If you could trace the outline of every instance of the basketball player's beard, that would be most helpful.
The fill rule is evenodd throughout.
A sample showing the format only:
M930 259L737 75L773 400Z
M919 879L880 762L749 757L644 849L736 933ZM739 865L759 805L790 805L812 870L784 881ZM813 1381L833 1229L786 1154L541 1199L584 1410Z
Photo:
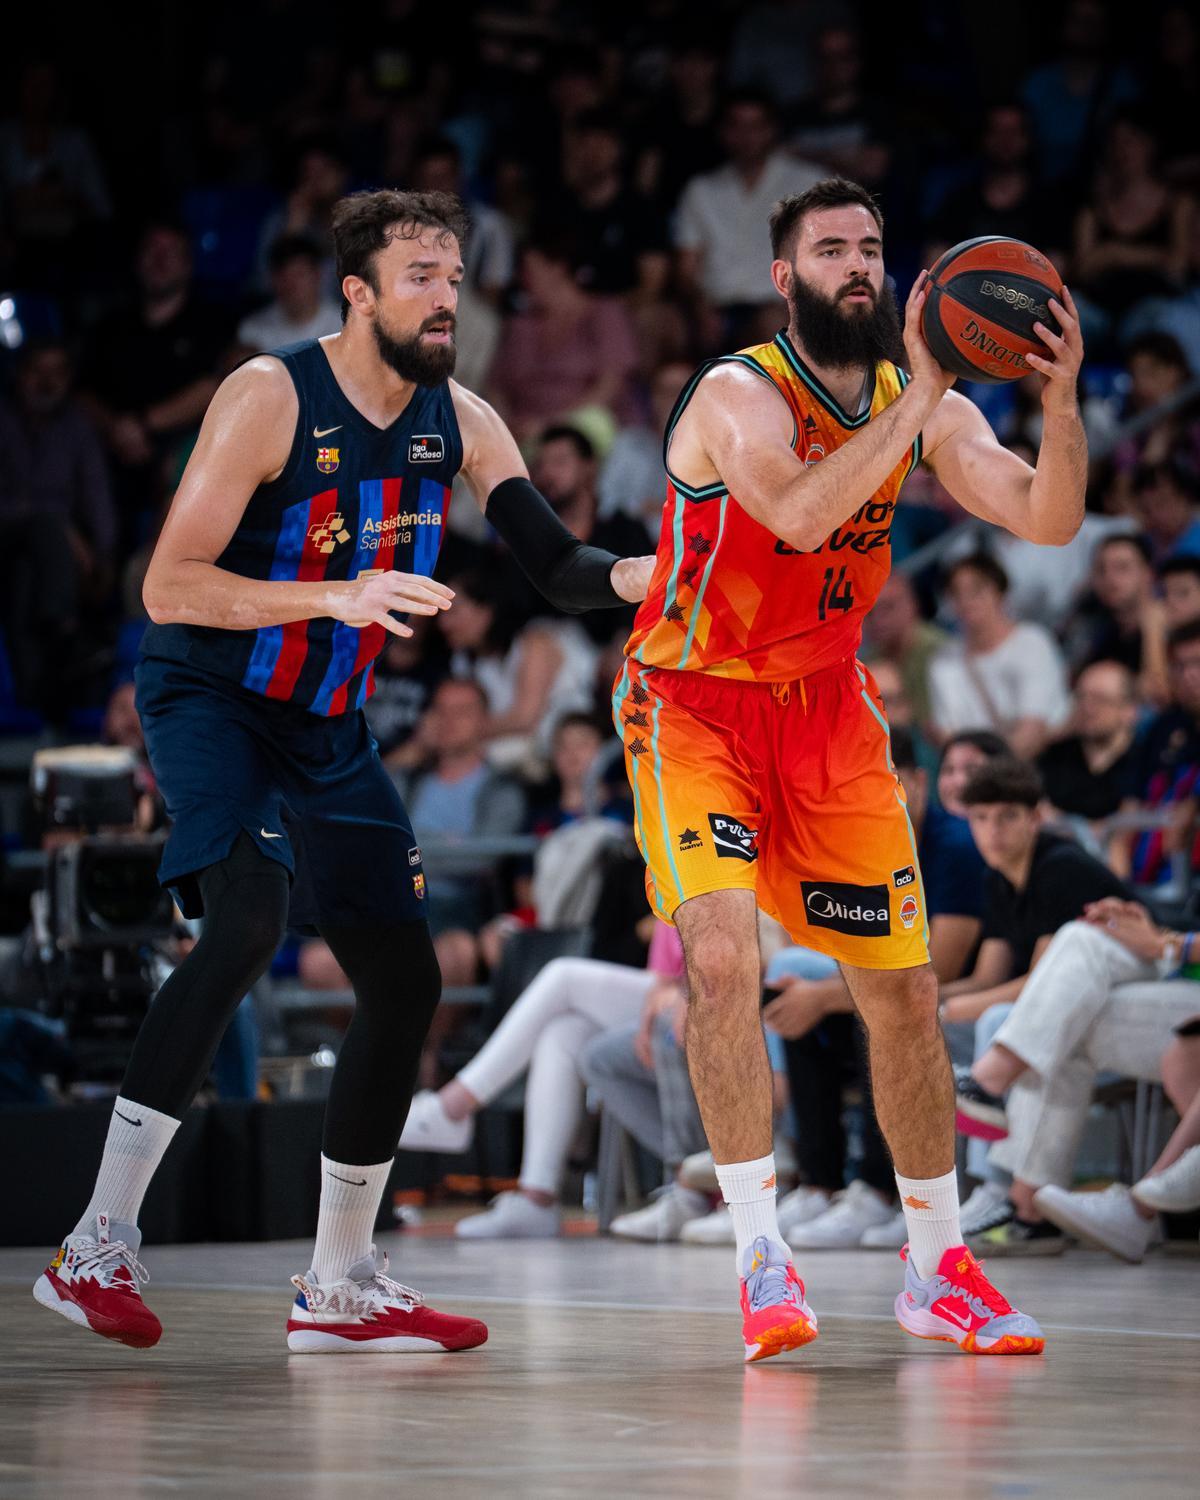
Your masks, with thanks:
M378 317L371 324L380 358L404 380L421 386L433 386L442 383L454 373L457 351L454 339L455 319L451 316L430 320L412 338L401 340L394 339L382 328ZM423 333L434 324L448 326L451 336L450 343L425 346L421 341Z
M898 306L891 288L885 283L869 311L860 311L855 305L843 310L841 293L835 300L813 289L796 274L788 298L790 325L798 334L808 355L815 364L832 368L871 367L882 358L901 365L906 364Z

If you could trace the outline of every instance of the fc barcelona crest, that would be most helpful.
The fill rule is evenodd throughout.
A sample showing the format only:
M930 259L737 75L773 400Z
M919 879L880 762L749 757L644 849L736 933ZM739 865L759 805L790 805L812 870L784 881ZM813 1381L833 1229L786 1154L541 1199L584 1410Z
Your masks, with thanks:
M420 872L412 876L413 885L415 894L419 899L424 899L426 890L424 872Z
M339 466L340 449L336 448L321 447L317 449L316 464L319 471L326 474L331 474L337 470Z

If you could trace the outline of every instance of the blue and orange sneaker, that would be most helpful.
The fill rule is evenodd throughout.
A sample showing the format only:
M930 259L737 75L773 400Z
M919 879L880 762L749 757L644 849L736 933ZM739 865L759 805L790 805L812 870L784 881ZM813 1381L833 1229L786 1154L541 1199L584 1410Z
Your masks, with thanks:
M905 1245L900 1254L906 1266L906 1289L896 1298L895 1313L902 1328L917 1337L953 1342L967 1353L1002 1355L1041 1354L1046 1342L1039 1326L1031 1317L1014 1309L985 1276L981 1265L965 1245L946 1250L935 1274L926 1279L919 1276Z
M805 1301L805 1289L783 1245L760 1235L744 1253L741 1283L741 1304L746 1362L753 1362L801 1347L818 1337L817 1319Z

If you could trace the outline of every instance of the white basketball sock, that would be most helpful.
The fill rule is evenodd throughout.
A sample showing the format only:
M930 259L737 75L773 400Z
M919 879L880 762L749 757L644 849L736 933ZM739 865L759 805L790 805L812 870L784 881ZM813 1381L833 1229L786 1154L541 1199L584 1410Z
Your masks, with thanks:
M371 1253L372 1235L381 1197L393 1165L393 1158L376 1165L350 1165L333 1161L321 1154L322 1176L318 1225L313 1260L313 1269L318 1283L324 1284L343 1278L350 1267Z
M179 1125L179 1120L119 1096L115 1102L101 1163L92 1196L73 1233L95 1235L97 1214L104 1211L112 1221L136 1225L146 1190Z
M912 1179L895 1174L909 1236L909 1252L918 1274L925 1279L936 1272L945 1250L963 1245L959 1214L957 1173L952 1170L943 1176L933 1179Z
M742 1274L743 1252L760 1236L766 1236L781 1245L785 1245L777 1223L776 1210L776 1178L774 1152L762 1158L738 1163L715 1165L715 1172L724 1200L729 1207L736 1237L738 1273Z

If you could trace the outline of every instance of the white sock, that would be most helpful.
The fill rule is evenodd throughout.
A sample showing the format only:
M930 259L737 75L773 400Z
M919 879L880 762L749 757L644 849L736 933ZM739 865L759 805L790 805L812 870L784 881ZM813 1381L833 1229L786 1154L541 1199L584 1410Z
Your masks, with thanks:
M317 1282L323 1284L342 1279L350 1267L371 1253L372 1235L381 1197L394 1163L394 1157L373 1166L350 1165L333 1161L321 1154L322 1176L318 1225L313 1260L313 1269Z
M179 1125L179 1120L119 1096L115 1102L99 1171L92 1196L73 1233L95 1235L97 1213L104 1212L113 1221L135 1225L146 1190Z
M776 1179L774 1153L746 1162L715 1165L716 1176L725 1202L729 1206L737 1243L736 1250L739 1276L742 1272L743 1253L760 1235L771 1239L787 1250L776 1221Z
M963 1245L959 1216L959 1205L957 1175L955 1170L933 1179L911 1179L895 1174L909 1236L909 1252L919 1276L927 1278L936 1272L945 1250Z

